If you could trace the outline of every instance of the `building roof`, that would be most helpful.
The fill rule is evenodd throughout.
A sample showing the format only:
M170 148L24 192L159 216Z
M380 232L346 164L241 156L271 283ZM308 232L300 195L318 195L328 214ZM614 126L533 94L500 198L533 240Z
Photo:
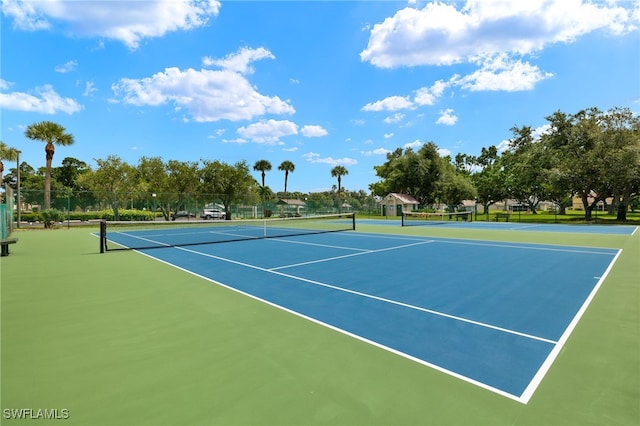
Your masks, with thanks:
M303 201L296 199L281 199L276 203L279 205L286 205L299 206L303 206L307 204Z
M395 193L389 193L385 198L389 197L393 197L400 201L403 204L421 204L417 200L409 195L405 194Z

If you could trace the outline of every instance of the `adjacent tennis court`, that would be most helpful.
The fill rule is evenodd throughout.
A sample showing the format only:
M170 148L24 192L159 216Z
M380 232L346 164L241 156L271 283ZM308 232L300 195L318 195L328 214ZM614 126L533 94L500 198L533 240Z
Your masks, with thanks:
M457 239L399 236L352 232L332 232L352 229L351 218L335 217L329 220L277 221L273 227L257 221L253 224L198 224L179 226L116 229L108 234L108 248L117 245L137 248L145 255L234 290L388 351L522 403L528 402L612 267L620 252L616 249L510 243ZM225 244L205 244L219 239L232 241Z
M516 219L509 222L496 222L480 220L473 221L461 219L462 213L451 214L441 213L430 216L425 216L425 220L418 219L404 222L404 226L414 226L425 227L434 226L446 228L456 228L486 230L515 231L550 232L565 233L588 234L618 235L633 235L638 231L638 226L628 225L583 224L565 224L520 222ZM359 222L371 225L403 226L403 224L400 219L364 219Z

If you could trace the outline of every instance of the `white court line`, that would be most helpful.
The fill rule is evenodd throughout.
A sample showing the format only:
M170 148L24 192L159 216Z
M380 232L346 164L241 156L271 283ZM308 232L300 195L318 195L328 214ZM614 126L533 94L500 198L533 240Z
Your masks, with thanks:
M585 250L590 247L553 244L517 243L508 243L477 240L472 240L460 238L448 238L445 237L433 239L433 242L438 243L454 244L483 246L503 248L526 249L545 251L551 251L575 253L585 253L592 254L613 255L615 249L609 249L612 251L606 252L600 252L596 250L610 250L605 247L593 247L593 250ZM394 239L415 241L425 237L413 236L397 236L397 237L378 234L349 233L350 236Z
M553 363L567 341L596 294L622 252L622 250L619 250L599 280L566 329L533 378L523 393L520 397L522 403L527 404Z
M201 252L183 247L176 247L176 249L181 250L205 257L208 257L253 269L277 275L291 279L359 296L427 313L486 328L502 332L552 344L557 344L552 340L516 331L473 320L405 303L337 286L276 271L222 257Z
M221 282L169 262L150 255L144 252L138 251L138 253L187 273L215 284L242 295L258 301L327 328L382 349L399 356L441 372L479 387L490 391L502 396L522 403L520 397L500 389L450 370L438 365L413 356L346 330L288 308L239 289L235 287Z
M524 225L520 226L514 227L509 228L509 230L520 230L524 229L540 227L540 225Z
M268 271L272 271L311 264L325 262L345 258L387 251L399 249L414 246L432 243L434 241L428 240L422 242L409 244L387 248L375 250L367 250L355 253L327 258L293 264L285 265L277 267L266 269Z
M333 245L325 244L313 243L301 241L288 240L284 238L274 238L273 241L294 244L314 246L328 248L342 249L344 250L361 251L365 252L372 251L369 249L363 249L344 246Z
M607 255L610 256L614 254L613 249L609 252L601 252L593 250L587 250L575 248L560 248L522 244L517 245L509 244L503 244L483 242L462 241L448 240L435 240L438 242L449 244L474 245L482 246L517 249L526 249L544 251L591 254Z
M141 237L136 235L134 235L124 232L118 232L118 234L128 236L128 237L144 241L162 246L171 247L170 245L165 243L159 242L155 240L150 239ZM107 237L107 241L111 241L108 239ZM119 243L118 243L116 244L123 245Z
M168 234L155 234L147 235L144 237L137 235L131 234L127 232L117 232L117 234L122 235L135 239L148 242L157 245L165 247L171 247L176 244L166 243L148 238L149 237L163 237L167 236ZM230 236L249 240L262 239L262 236L258 236L243 234L239 234L228 232L206 231L204 232L208 234ZM199 235L202 233L190 232L183 232L179 233L173 233L169 234L171 236L190 235ZM107 241L115 242L116 244L123 245L120 243L118 243L107 238ZM210 241L209 243L213 244L217 241ZM259 229L257 228L245 228L248 229ZM203 243L207 244L207 242Z
M622 250L618 250L614 258L572 321L559 340L555 341L487 324L400 302L319 282L221 257L200 252L182 247L175 247L176 249L258 270L292 279L297 280L351 294L400 306L498 331L552 344L553 348L525 390L520 396L509 393L426 361L339 328L332 325L261 298L233 287L214 280L142 252L139 253L171 266L267 304L326 327L419 363L521 403L527 404L553 363L575 327L584 313L616 261ZM547 249L553 251L561 251L603 254L614 254L579 250L569 250ZM545 248L525 246L512 246L516 248L532 248L544 250ZM499 247L510 247L507 245L482 243L478 245L493 245ZM365 254L383 250L373 250L351 255ZM393 249L420 244L420 243L390 248ZM478 244L470 242L462 242L462 244ZM423 244L432 241L422 241ZM444 242L452 242L448 241L437 240ZM349 235L359 235L354 233ZM387 236L378 236L384 238Z
M471 240L466 238L444 237L433 238L433 242L439 242L453 244L478 245L483 246L506 247L511 248L524 249L574 252L579 253L592 253L610 255L615 254L615 249L611 249L606 247L595 247L575 246L564 244L536 243L510 243L486 240ZM397 235L395 236L391 235L357 232L351 232L344 236L354 237L369 238L390 239L416 241L417 240L424 240L425 236ZM609 252L599 252L587 250L592 248L594 250L612 250ZM335 235L342 235L340 232Z

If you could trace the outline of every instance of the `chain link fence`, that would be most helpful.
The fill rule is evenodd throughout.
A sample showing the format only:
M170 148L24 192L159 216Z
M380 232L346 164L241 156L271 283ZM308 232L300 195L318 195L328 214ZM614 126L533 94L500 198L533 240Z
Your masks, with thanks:
M262 200L254 195L250 196L231 198L223 194L189 193L120 192L98 193L91 191L51 190L50 206L46 209L44 190L21 190L20 200L13 194L22 222L30 223L46 221L49 217L58 222L85 222L96 220L138 221L143 220L199 220L205 216L205 210L218 210L228 219L245 219L277 217L290 217L352 212L373 215L378 214L379 208L373 198L361 202L357 200L338 200L330 196L315 197L311 196L304 199L276 199Z

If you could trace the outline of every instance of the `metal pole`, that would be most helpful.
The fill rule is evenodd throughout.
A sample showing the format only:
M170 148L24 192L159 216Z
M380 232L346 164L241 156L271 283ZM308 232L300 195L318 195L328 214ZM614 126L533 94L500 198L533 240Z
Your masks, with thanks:
M68 230L70 227L70 205L71 205L70 201L71 195L71 191L68 191L67 194L67 218Z
M20 170L20 155L21 151L17 150L17 228L20 228L21 218L21 191Z

